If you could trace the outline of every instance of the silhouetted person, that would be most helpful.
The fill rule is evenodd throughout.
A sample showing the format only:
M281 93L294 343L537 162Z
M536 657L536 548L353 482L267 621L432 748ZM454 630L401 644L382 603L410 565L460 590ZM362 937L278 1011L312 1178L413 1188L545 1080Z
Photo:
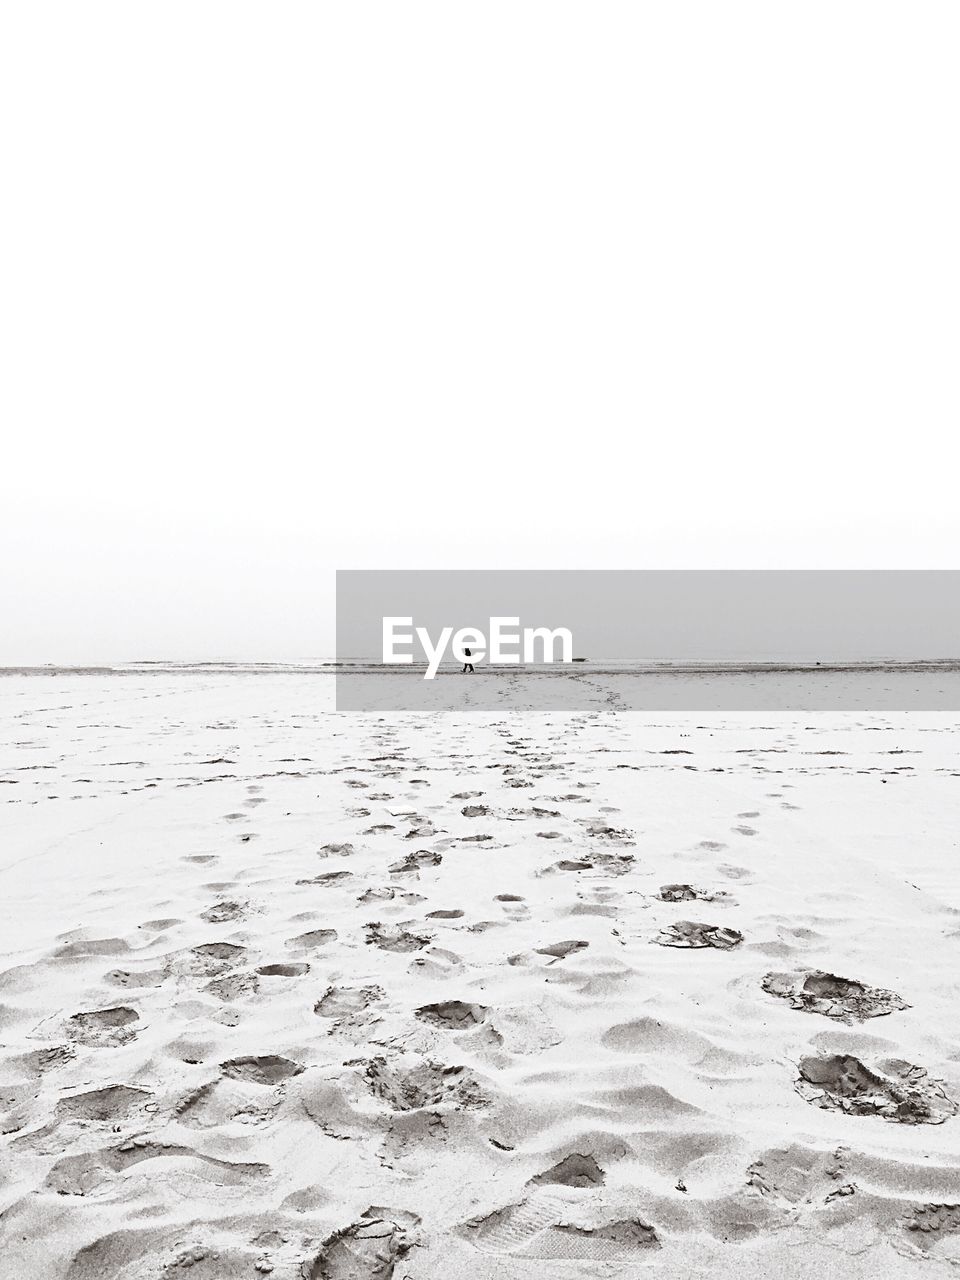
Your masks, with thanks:
M470 661L465 662L461 673L474 673L474 666ZM470 648L464 648L464 656L468 659L472 656Z

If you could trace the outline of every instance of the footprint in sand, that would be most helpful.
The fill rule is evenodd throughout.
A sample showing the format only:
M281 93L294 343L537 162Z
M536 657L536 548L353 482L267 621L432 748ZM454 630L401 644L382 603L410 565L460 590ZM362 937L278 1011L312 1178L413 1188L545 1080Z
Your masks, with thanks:
M388 869L392 875L408 874L414 874L427 868L439 866L442 862L442 854L426 850L419 850L407 854L403 859L390 865Z
M425 819L417 818L413 825L404 833L404 840L423 839L430 838L438 834L437 829L429 819Z
M908 1124L940 1124L958 1112L957 1103L946 1094L940 1082L929 1079L923 1068L899 1060L884 1063L885 1073L871 1070L855 1057L847 1054L821 1057L805 1057L799 1063L799 1078L795 1083L796 1090L804 1099L821 1108L842 1110L850 1114L864 1116L879 1116L887 1120Z
M417 1234L420 1219L414 1214L371 1205L358 1221L326 1238L316 1259L300 1270L304 1280L391 1280L395 1275L397 1265L418 1241Z
M291 962L289 963L268 963L257 968L257 974L267 977L301 977L310 972L310 965L305 962Z
M192 1128L212 1129L235 1122L247 1124L262 1124L270 1119L282 1100L280 1093L272 1093L269 1098L263 1098L261 1090L255 1090L258 1096L254 1097L244 1083L218 1079L203 1084L184 1095L174 1107L174 1116L178 1122Z
M249 904L241 902L228 900L215 903L201 914L200 918L208 923L221 923L233 921L244 918L249 913Z
M849 1179L846 1167L847 1149L842 1147L826 1153L795 1142L792 1146L767 1150L751 1164L746 1172L746 1185L758 1191L764 1198L788 1206L800 1204L825 1204L854 1193L856 1189Z
M161 918L148 921L143 923L138 926L139 930L156 933L163 932L173 927L182 923L181 918Z
M415 1010L415 1016L423 1022L451 1031L460 1031L469 1030L486 1021L489 1009L485 1006L457 1001L447 1001L423 1006Z
M106 1087L61 1098L55 1109L55 1118L65 1120L77 1120L96 1123L112 1123L124 1119L135 1109L141 1109L149 1103L152 1095L147 1090L123 1085L111 1085Z
M802 971L794 973L768 973L762 980L762 988L770 994L786 1000L796 1009L822 1014L830 1018L851 1022L889 1014L911 1007L892 991L871 987L865 984L821 971Z
M429 936L416 935L399 926L393 927L385 926L378 922L373 922L365 925L367 945L375 945L383 950L400 953L418 950L428 945L431 940Z
M64 1097L56 1104L52 1120L41 1128L23 1134L11 1140L11 1149L25 1149L46 1155L61 1155L79 1134L93 1126L106 1125L116 1129L136 1112L156 1108L152 1102L153 1095L148 1091L123 1085L111 1085L102 1088ZM25 1126L16 1123L12 1131L16 1132Z
M555 964L569 956L587 948L589 944L586 940L566 940L534 949L534 954L549 957L549 964ZM521 953L508 957L508 964L516 966L529 961L528 953Z
M548 956L560 961L570 955L585 949L590 945L587 941L576 939L562 941L542 947L534 948L537 954Z
M747 868L730 864L721 864L716 867L717 872L729 879L744 881L752 881L753 873Z
M756 829L747 825L738 825L730 829L736 833L748 837L754 836L758 833Z
M368 1062L365 1069L365 1079L372 1092L394 1110L403 1112L447 1106L459 1110L488 1106L489 1100L476 1077L463 1066L447 1066L431 1060L405 1059L389 1062L383 1057L375 1057Z
M356 852L355 847L350 843L326 843L318 851L318 856L323 857L335 856L346 857L352 857Z
M369 887L361 894L357 896L357 901L361 903L366 903L374 901L392 901L397 897L398 890L392 887Z
M314 1006L314 1011L318 1016L334 1019L350 1018L365 1012L371 1004L381 1001L385 998L385 992L381 987L374 985L360 987L329 987L323 996Z
M336 940L338 935L336 930L322 928L305 932L287 940L285 944L289 949L302 952L311 951L324 946Z
M409 967L411 972L441 979L463 970L462 958L453 951L433 946L421 954L414 957Z
M577 823L585 828L589 837L620 845L635 845L634 833L626 829L620 829L607 825L603 820L577 819Z
M663 885L660 890L656 896L663 902L674 902L690 900L700 900L710 902L721 901L728 897L724 891L719 891L714 893L694 887L688 883Z
M214 996L216 999L227 1002L256 994L259 990L259 982L257 976L253 973L245 972L229 973L215 978L205 985L203 990Z
M118 1047L134 1039L137 1033L133 1025L139 1021L139 1014L132 1008L121 1006L100 1010L76 1013L66 1020L67 1032L71 1039L89 1047Z
M103 981L115 986L126 988L142 988L159 987L168 976L163 969L152 969L137 971L121 969L113 969L103 975Z
M581 1205L561 1193L551 1194L537 1188L528 1199L466 1222L456 1232L482 1252L501 1255L510 1254L531 1258L623 1263L661 1247L655 1226L640 1217L604 1222L597 1205ZM582 1226L574 1221L582 1216Z
M297 879L295 883L299 886L308 885L317 885L321 887L335 887L342 886L344 882L354 878L350 871L340 870L322 873L310 878Z
M76 1050L72 1044L62 1044L33 1051L11 1060L11 1064L21 1068L29 1075L40 1075L65 1065L76 1057Z
M737 930L704 923L683 920L676 922L662 930L656 941L659 945L684 948L710 948L728 950L740 944L744 936Z
M501 894L496 896L494 900L499 903L504 914L514 920L522 920L528 918L531 913L522 896L513 894Z
M268 1055L264 1056L248 1056L231 1059L221 1063L220 1068L223 1075L232 1079L269 1086L274 1086L305 1071L303 1065L281 1056Z
M561 811L533 805L530 810L525 810L515 809L510 812L518 818L531 817L541 820L560 818L563 816Z
M600 875L620 876L629 873L634 863L633 855L615 855L600 853L576 859L563 859L537 874L549 874L554 871L567 872L593 872Z
M201 944L191 949L190 954L206 972L217 972L229 967L234 967L242 963L247 954L247 949L242 946L225 942L215 942L206 944Z

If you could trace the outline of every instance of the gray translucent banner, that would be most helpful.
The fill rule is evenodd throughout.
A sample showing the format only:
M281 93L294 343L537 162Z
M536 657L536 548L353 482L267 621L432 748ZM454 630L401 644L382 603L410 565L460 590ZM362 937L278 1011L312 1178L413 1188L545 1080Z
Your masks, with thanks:
M646 711L877 710L960 711L960 571L404 571L338 571L337 576L337 708L346 711L461 711L572 710L599 706ZM470 655L453 652L454 642L465 628Z

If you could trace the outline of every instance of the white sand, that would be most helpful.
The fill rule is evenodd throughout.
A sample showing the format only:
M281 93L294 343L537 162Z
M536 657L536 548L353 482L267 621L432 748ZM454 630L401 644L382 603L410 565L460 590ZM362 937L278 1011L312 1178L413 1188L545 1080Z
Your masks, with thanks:
M923 1205L960 1205L960 1121L945 1098L960 1099L960 900L955 716L641 716L598 709L581 715L365 716L332 713L332 680L323 676L145 676L0 679L0 891L5 908L0 986L0 1276L11 1277L253 1279L484 1277L896 1277L953 1275L960 1255L960 1208L917 1213ZM858 1023L795 1007L762 989L767 973L835 974L895 993L893 1012ZM892 1085L908 1119L820 1107L816 1086L796 1088L801 1058L853 1056ZM743 933L732 949L657 946L662 929L685 919ZM716 901L661 901L661 885L693 884ZM929 1073L911 1086L899 1061Z

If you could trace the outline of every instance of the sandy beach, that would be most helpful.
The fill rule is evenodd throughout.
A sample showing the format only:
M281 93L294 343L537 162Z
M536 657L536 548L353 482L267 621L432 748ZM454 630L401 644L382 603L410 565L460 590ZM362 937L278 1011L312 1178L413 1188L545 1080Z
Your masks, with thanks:
M580 3L123 3L0 6L0 94L4 115L0 423L0 1280L960 1280L960 504L957 500L958 171L960 4Z
M0 683L0 884L5 911L0 948L0 1275L35 1280L274 1277L278 1280L391 1280L610 1277L929 1277L953 1275L960 1256L960 891L957 884L957 717L915 713L646 715L613 711L601 677L592 707L575 714L346 714L333 711L333 678L316 674L157 674L4 677Z

